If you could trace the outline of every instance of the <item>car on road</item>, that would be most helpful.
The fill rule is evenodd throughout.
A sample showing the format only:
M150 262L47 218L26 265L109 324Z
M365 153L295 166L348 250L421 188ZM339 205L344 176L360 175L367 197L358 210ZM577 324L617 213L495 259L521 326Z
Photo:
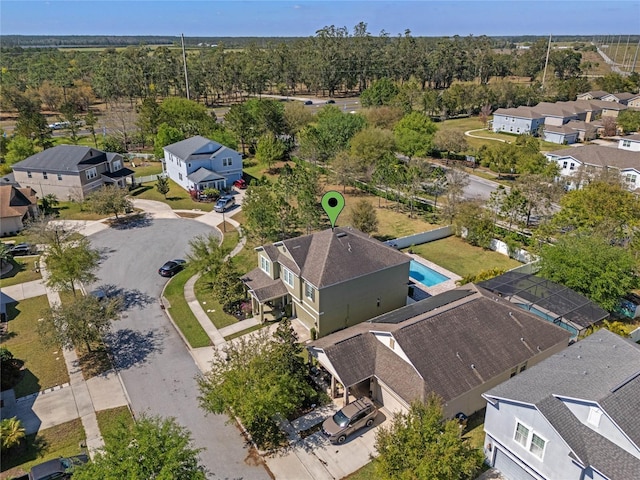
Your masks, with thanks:
M168 261L162 265L158 271L159 274L164 277L171 277L176 274L184 268L186 261L181 259L176 259Z
M329 104L335 104L335 100L331 99L329 99L324 103Z
M372 426L378 413L377 409L371 400L366 397L362 397L357 400L347 405L330 417L325 420L322 425L322 432L332 443L343 444L349 435L362 428Z
M28 480L49 480L68 479L72 478L73 471L76 466L82 465L87 463L89 459L87 455L83 454L66 458L63 457L50 460L34 466L31 470L28 476Z
M224 212L236 204L235 198L232 196L222 196L217 202L214 208L215 212L222 213Z
M9 248L9 253L13 256L30 255L35 251L34 246L28 243L20 243L13 246Z
M304 100L304 105L312 105L313 103L314 102L310 100L306 100L305 102Z
M241 179L236 180L233 184L234 187L241 189L245 189L247 188L247 184L245 180L241 178Z

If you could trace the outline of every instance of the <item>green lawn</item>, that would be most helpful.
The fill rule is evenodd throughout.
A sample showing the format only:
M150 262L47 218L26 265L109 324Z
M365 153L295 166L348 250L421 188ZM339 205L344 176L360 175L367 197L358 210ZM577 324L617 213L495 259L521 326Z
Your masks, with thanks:
M187 268L176 275L170 280L164 292L164 296L166 297L170 304L169 312L174 321L193 349L211 345L210 339L192 312L184 297L184 285L194 272Z
M169 180L170 190L165 200L164 195L160 194L155 187L155 182L150 182L145 184L141 187L132 190L131 194L133 198L137 198L157 201L165 203L173 209L199 209L203 211L211 211L214 205L213 202L197 202L191 199L188 192L171 180Z
M8 349L13 353L14 357L24 361L25 372L23 378L15 387L16 397L20 397L41 391L47 388L66 383L69 379L61 348L57 346L46 346L42 341L36 330L40 318L45 310L50 307L46 296L40 296L7 305L8 321L8 334L0 344Z
M119 425L123 423L126 425L132 425L134 421L128 406L122 406L114 408L100 411L96 413L98 425L103 438L107 437L115 431Z
M21 449L8 452L2 451L1 462L2 478L10 478L27 472L35 465L61 456L66 457L82 453L79 443L87 441L80 418L74 420L49 428L27 436L25 443Z
M0 279L0 287L5 287L22 283L38 280L42 278L41 272L35 270L35 262L39 262L39 256L26 256L24 257L20 257L14 258L11 262L14 266L13 270Z
M475 275L485 270L496 268L508 270L522 264L504 255L495 252L470 245L458 237L451 236L443 239L419 245L413 247L414 252L422 257L431 261L454 273L464 277L468 275Z
M195 288L196 297L209 318L216 327L216 328L220 329L238 322L237 318L224 312L221 305L214 299L211 287L208 284L204 277L200 277L196 283Z
M130 163L127 164L127 167L135 172L135 177L140 177L152 175L156 175L162 173L162 166L161 162L153 162L145 161L144 164L140 163L138 159L133 159L136 167L132 167Z
M72 220L98 220L107 218L107 216L89 211L82 202L59 202L59 203L55 210L60 219Z
M343 480L370 480L376 478L375 473L374 464L372 461L360 468L360 469L344 478Z

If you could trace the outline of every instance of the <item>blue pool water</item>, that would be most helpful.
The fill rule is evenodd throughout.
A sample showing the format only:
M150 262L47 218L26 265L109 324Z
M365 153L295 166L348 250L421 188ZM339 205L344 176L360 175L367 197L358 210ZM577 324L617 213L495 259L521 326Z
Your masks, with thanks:
M576 338L579 332L572 326L562 321L556 322L554 317L532 306L524 304L516 304L521 308L534 314L546 320L555 324L568 331Z
M411 260L410 265L410 277L414 279L420 283L428 287L434 286L447 280L449 280L449 278L441 274L418 262Z

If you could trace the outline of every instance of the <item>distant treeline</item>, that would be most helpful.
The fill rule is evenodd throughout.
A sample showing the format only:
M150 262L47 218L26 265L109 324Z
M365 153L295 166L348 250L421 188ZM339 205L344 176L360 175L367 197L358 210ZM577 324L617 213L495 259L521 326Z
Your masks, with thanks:
M58 35L54 36L42 35L4 35L0 36L2 47L118 47L142 45L178 45L180 41L180 34L172 36L122 36L100 35ZM292 43L304 37L185 37L185 44L189 46L224 44L228 48L241 48L250 44L265 46L269 43ZM511 48L517 44L533 43L546 36L523 35L521 36L501 36L489 37L493 43L495 48ZM601 36L554 35L553 38L554 42L588 42L596 40L602 41L607 37ZM636 44L640 36L632 35L628 41Z

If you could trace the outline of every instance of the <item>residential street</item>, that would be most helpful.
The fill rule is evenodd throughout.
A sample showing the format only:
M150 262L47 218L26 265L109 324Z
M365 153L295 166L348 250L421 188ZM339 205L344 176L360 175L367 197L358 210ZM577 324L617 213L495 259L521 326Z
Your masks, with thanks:
M188 241L195 236L216 231L204 223L188 219L171 219L151 219L137 227L123 230L108 228L89 237L94 246L107 252L107 258L103 261L98 275L101 280L100 285L116 285L130 302L130 308L123 319L115 323L113 331L108 339L136 416L144 413L175 417L178 422L190 430L196 446L204 449L201 455L202 462L216 479L269 479L265 468L246 463L249 451L238 429L233 425L228 425L226 415L206 415L198 405L198 390L196 380L199 371L188 350L160 307L158 300L166 279L158 275L157 270L165 261L174 258L184 258L188 248Z

